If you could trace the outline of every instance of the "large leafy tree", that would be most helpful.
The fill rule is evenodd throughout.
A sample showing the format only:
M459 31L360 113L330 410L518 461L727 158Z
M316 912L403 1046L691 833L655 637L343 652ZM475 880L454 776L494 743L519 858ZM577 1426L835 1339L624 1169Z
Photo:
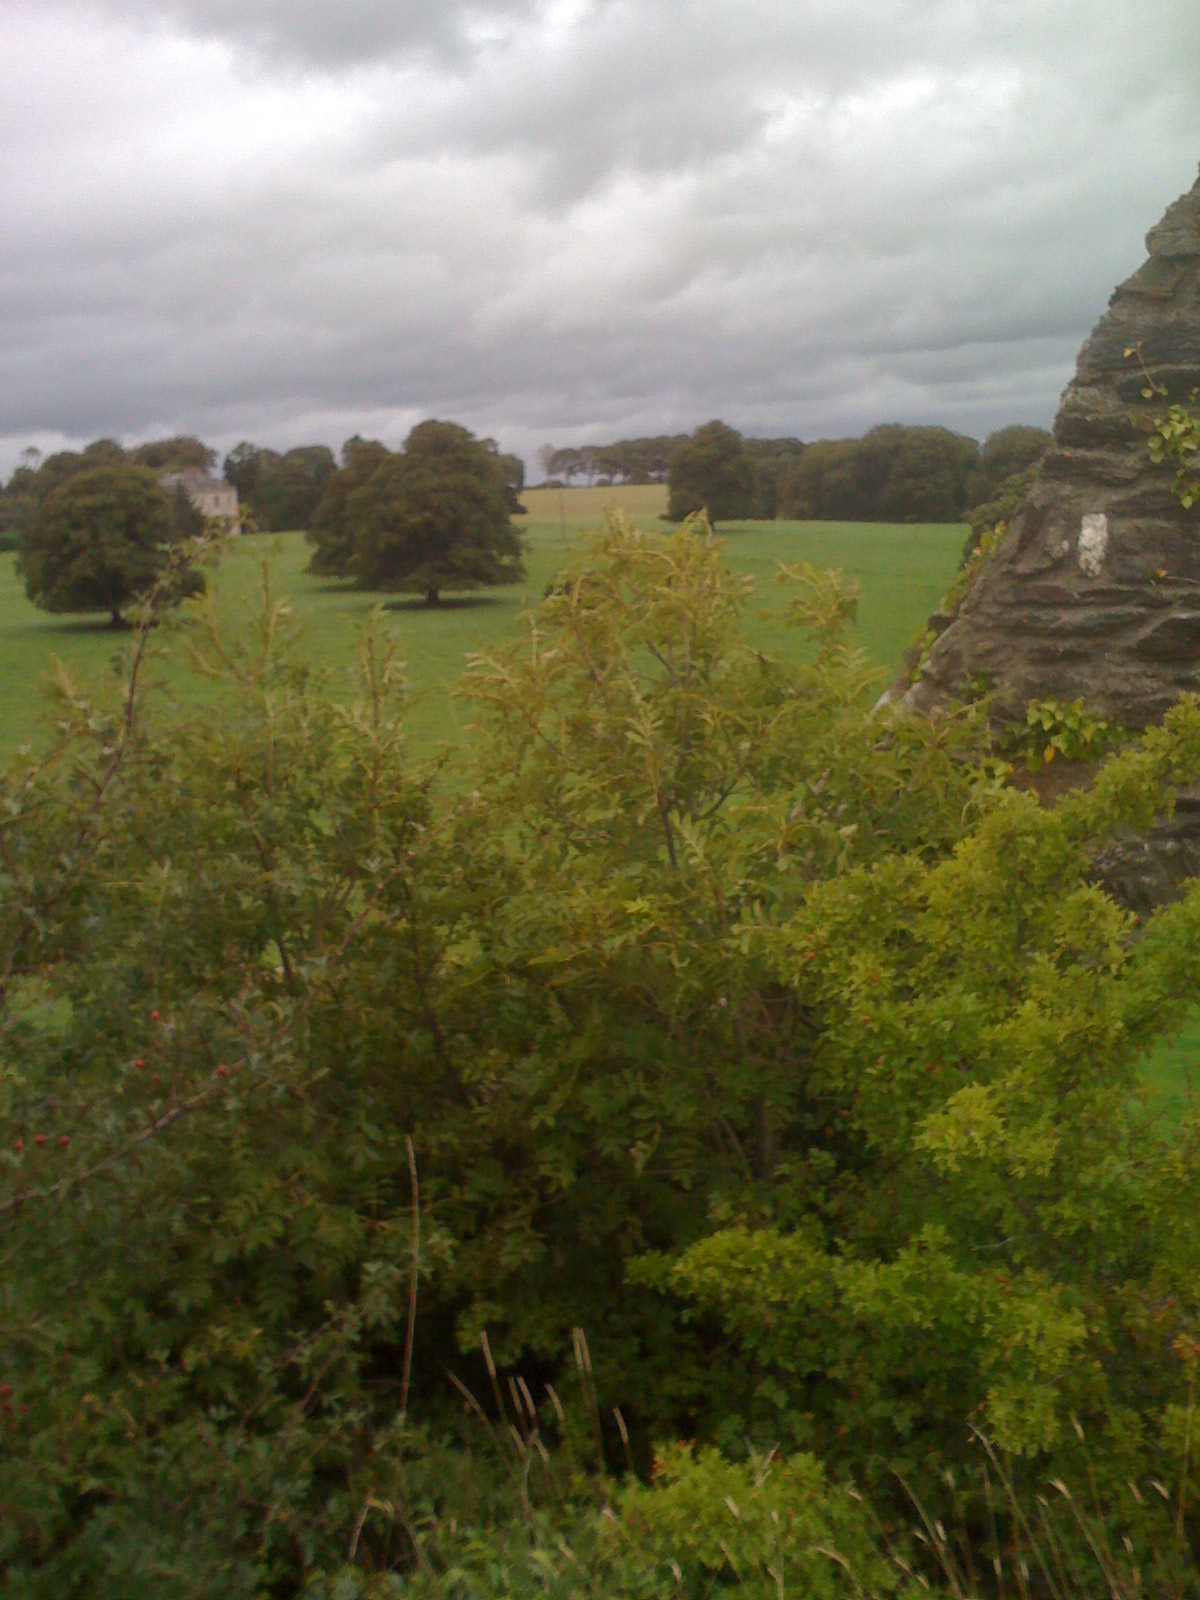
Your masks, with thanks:
M668 478L668 518L680 520L704 509L713 523L749 515L753 488L753 472L742 436L724 423L714 420L702 426L671 454Z
M509 514L512 463L456 424L431 420L417 425L399 454L356 451L329 484L311 535L315 550L313 570L355 577L366 588L423 593L428 604L438 604L441 591L515 582L523 574L520 539Z
M196 436L177 435L147 442L133 448L128 455L133 463L163 472L180 472L190 468L209 472L217 460L217 453Z
M335 473L336 463L332 453L326 445L299 446L282 454L243 440L225 458L223 468L226 479L236 487L242 504L249 508L257 526L263 530L279 531L309 528L326 486Z
M43 458L35 448L27 449L8 483L0 493L0 549L19 549L24 530L29 526L41 502L71 476L104 465L118 464L126 459L123 448L113 439L101 438L91 443L82 451L60 451Z
M308 528L327 484L336 471L336 462L330 449L323 445L294 447L277 459L270 459L265 470L260 476L251 505L259 526L274 531Z
M240 502L253 505L258 495L260 484L271 468L281 460L278 452L258 446L250 441L241 441L226 456L223 463L223 472L226 480L237 488Z
M974 440L940 427L887 425L874 428L861 438L817 441L782 471L778 484L778 510L781 515L806 519L957 522L972 499L969 484L978 476L979 448Z
M977 466L968 475L966 486L967 506L973 507L995 496L1015 475L1036 467L1052 441L1052 436L1046 429L1025 425L1013 425L998 430L989 435L980 448Z
M18 563L30 600L50 612L108 611L114 627L122 625L124 609L163 579L184 532L171 500L149 469L113 462L72 474L42 500L22 535ZM185 565L177 571L170 587L176 599L201 587L199 575Z
M354 436L343 445L343 466L330 479L316 509L309 534L314 550L309 571L322 576L343 576L351 571L354 553L354 531L363 493L369 494L370 479L393 455L382 443Z

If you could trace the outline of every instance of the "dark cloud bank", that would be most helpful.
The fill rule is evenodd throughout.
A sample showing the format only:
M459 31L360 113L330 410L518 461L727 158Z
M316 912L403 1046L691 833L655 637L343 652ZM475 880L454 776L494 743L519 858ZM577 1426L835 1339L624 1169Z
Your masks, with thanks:
M538 444L683 429L716 414L751 432L835 436L889 420L942 422L978 436L1009 421L1048 422L1081 342L1114 285L1139 263L1144 232L1193 178L1200 140L1200 7L1176 0L1148 11L1121 1L884 0L870 11L827 0L740 5L668 0L481 0L481 4L303 0L17 0L6 8L0 159L7 223L0 237L0 472L26 443L188 429L223 447L244 436L275 445L373 432L394 443L420 415L452 416L533 458Z

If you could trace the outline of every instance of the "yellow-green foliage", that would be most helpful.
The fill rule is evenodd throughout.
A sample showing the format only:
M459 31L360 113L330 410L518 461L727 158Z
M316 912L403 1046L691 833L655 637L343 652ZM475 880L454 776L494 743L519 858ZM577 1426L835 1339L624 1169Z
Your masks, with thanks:
M1027 1479L1085 1471L1072 1414L1088 1427L1098 1497L1171 1470L1186 1432L1200 1307L1200 1162L1194 1133L1157 1130L1138 1104L1137 1062L1182 1016L1200 978L1200 893L1137 925L1090 882L1097 844L1161 815L1200 762L1200 707L1191 700L1051 812L1006 786L974 711L928 723L869 716L873 676L843 633L853 602L828 573L796 568L794 622L810 635L802 666L784 664L744 638L749 593L702 522L658 540L613 522L588 545L512 645L479 653L463 687L479 719L469 785L447 798L405 750L398 673L374 625L361 636L357 687L323 683L292 651L286 610L271 599L235 640L197 616L192 637L222 693L172 717L145 691L145 635L138 635L120 699L101 705L64 680L56 745L8 769L0 786L0 1201L4 1221L0 1565L13 1595L164 1595L607 1594L846 1592L902 1582L837 1486L854 1480L894 1522L913 1491L936 1519L973 1427ZM575 1343L587 1405L560 1402L561 1365ZM1158 1533L1134 1516L1130 1547L1154 1555ZM973 1536L984 1526L978 1487L961 1506ZM471 1457L478 1434L494 1442L490 1477ZM599 1460L642 1476L614 1489Z
M1069 762L1092 760L1104 754L1123 737L1123 730L1111 721L1088 712L1081 699L1064 702L1051 696L1030 703L1026 709L1024 724L1011 728L1004 741L1005 752L1024 758L1032 771L1050 764L1057 757Z
M1145 422L1150 434L1148 445L1150 459L1157 464L1175 464L1174 492L1185 509L1192 509L1200 500L1200 477L1196 470L1200 452L1200 414L1197 409L1200 392L1193 390L1186 405L1177 401ZM1155 402L1169 399L1168 387L1153 378L1146 366L1140 345L1125 349L1126 360L1136 357L1143 381L1141 395L1144 401Z

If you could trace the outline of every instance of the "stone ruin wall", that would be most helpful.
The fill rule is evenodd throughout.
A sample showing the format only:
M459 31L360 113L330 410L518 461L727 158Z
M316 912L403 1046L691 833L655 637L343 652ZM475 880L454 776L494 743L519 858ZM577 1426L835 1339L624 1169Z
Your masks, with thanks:
M1160 719L1181 692L1200 691L1200 507L1186 512L1173 492L1174 466L1154 466L1148 457L1149 417L1175 401L1187 402L1200 384L1200 178L1147 235L1148 260L1112 294L1108 308L1079 353L1076 372L1062 398L1040 474L998 548L984 564L954 616L931 619L938 636L915 678L896 685L885 698L925 713L981 684L991 689L999 716L1019 717L1034 699L1082 700L1089 711L1137 731ZM1119 898L1141 911L1170 897L1183 878L1200 874L1200 787L1179 797L1175 817L1150 834L1116 839L1097 864L1100 877ZM1147 403L1142 394L1148 376L1168 393Z
M1147 236L1148 260L1114 292L1107 311L1079 353L1076 373L1063 396L1054 426L1054 442L1023 506L953 617L948 619L915 681L897 686L889 696L916 710L929 711L981 678L993 686L1000 708L1016 715L1037 698L1082 699L1090 711L1138 730L1159 719L1182 690L1200 690L1200 511L1185 512L1172 491L1174 469L1148 460L1147 416L1200 387L1200 179ZM1137 349L1150 377L1168 390L1168 399L1148 405L1141 394L1146 378L1130 349Z

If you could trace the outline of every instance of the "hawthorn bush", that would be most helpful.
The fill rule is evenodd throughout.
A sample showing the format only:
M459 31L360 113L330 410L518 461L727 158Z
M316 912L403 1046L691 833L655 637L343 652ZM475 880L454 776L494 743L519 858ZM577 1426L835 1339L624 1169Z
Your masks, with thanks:
M1160 1126L1139 1090L1138 1060L1182 1016L1200 966L1195 891L1140 926L1089 881L1096 845L1163 812L1200 760L1200 708L1192 701L1052 812L1010 787L974 710L925 724L869 716L871 675L846 638L854 601L827 573L789 573L792 618L810 637L807 665L788 667L745 644L739 622L752 597L702 523L658 541L609 524L507 648L473 660L462 688L479 710L467 784L452 788L405 756L397 669L370 628L362 635L358 691L341 693L302 666L268 587L256 635L232 643L201 608L182 626L220 693L185 714L146 693L152 635L138 632L121 698L99 706L62 678L47 753L10 767L0 797L0 1205L3 1209L0 1568L13 1595L705 1593L714 1582L759 1592L904 1588L906 1568L845 1486L857 1481L894 1524L911 1492L935 1519L955 1506L970 1549L994 1526L986 1481L963 1471L968 1437L985 1441L1015 1485L1089 1472L1104 1507L1150 1476L1181 1483L1171 1539L1141 1510L1112 1514L1147 1573L1182 1586L1193 1527L1186 1470L1200 1313L1200 1168L1194 1129Z

